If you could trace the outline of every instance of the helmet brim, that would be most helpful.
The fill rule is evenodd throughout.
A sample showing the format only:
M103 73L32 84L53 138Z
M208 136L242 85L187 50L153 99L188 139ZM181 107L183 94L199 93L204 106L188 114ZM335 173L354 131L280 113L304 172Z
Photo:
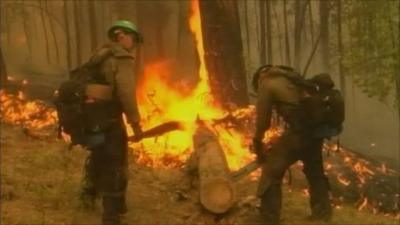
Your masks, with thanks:
M125 27L119 26L115 26L111 28L108 31L108 37L111 39L113 39L115 35L115 31L119 29L120 29L128 33L132 33L136 35L136 38L139 43L143 43L143 37L139 32L128 29Z

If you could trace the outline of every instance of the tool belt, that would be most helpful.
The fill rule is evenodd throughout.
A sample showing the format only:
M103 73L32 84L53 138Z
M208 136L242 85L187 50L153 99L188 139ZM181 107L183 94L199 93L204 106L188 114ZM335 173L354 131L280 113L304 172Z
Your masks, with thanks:
M102 132L106 130L114 124L122 120L122 108L120 103L115 99L113 90L112 86L108 85L100 84L88 84L85 91L86 99L84 105L83 110L85 117L84 124L85 122L86 132L91 133Z
M86 87L85 93L87 97L99 100L111 101L113 98L113 90L112 86L108 85L100 84L87 84Z

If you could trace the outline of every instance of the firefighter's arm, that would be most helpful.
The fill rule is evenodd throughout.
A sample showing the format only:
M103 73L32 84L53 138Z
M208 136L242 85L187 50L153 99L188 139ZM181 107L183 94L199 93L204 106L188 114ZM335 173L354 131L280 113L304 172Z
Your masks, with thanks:
M256 128L253 140L253 144L254 152L257 154L258 158L262 157L263 153L263 146L262 142L264 135L265 132L269 129L272 112L272 108L271 91L264 82L259 88L258 90L258 94L256 106Z
M116 93L122 104L123 110L127 118L128 122L132 127L135 133L135 135L139 135L141 133L140 122L140 116L137 103L136 96L136 86L134 70L134 62L133 58L127 57L116 57L116 69L114 79L115 84L116 88Z

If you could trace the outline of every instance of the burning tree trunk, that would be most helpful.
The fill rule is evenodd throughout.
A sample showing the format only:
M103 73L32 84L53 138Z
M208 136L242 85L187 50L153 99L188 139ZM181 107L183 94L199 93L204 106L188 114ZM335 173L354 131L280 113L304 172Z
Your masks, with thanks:
M216 0L218 1L199 1L200 12L201 16L206 65L209 73L211 89L213 95L220 103L233 103L239 106L244 106L248 104L247 85L242 49L242 45L237 1Z
M230 177L230 173L224 153L221 146L218 141L218 137L204 125L200 125L193 137L194 148L194 152L189 163L189 167L194 171L198 171L199 181L200 202L206 209L214 213L224 213L233 205L235 200L234 193L233 184Z

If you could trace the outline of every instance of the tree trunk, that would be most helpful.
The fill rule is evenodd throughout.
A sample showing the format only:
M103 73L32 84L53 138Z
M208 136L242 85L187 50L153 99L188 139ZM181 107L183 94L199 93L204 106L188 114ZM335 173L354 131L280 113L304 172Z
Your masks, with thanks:
M329 1L320 1L320 42L321 46L320 47L322 72L330 73L329 58L329 54L330 56L329 49Z
M273 11L275 19L278 35L278 39L279 49L281 64L285 63L284 62L284 60L283 53L284 53L282 41L282 33L279 21L279 17L275 6L273 6Z
M263 65L267 63L266 56L266 38L265 36L266 32L265 30L266 26L265 21L266 23L266 17L265 13L266 9L266 2L264 1L259 1L260 16L259 20L260 18L260 63Z
M23 16L22 14L23 20L23 28L27 45L28 49L28 61L31 61L32 59L32 45L31 38L32 36L30 35L29 24L28 25L29 17L28 19L29 15L28 12L25 8L24 6L24 2L22 2L22 6Z
M80 31L78 30L80 21L80 8L78 5L79 2L77 1L73 1L74 10L74 16L75 30L76 48L76 57L77 65L79 65L82 63L81 54L81 47Z
M268 55L267 62L269 64L273 64L273 56L272 51L273 53L272 36L272 26L271 7L271 1L267 0L265 4L266 4L266 25L267 47L267 51Z
M49 44L47 28L45 19L43 10L40 10L40 15L43 28L44 32L45 45L46 53L46 58L48 63L50 63L50 55ZM39 3L39 7L42 9L44 9L42 0Z
M397 68L395 68L395 74L397 71L396 83L397 101L397 107L399 123L399 135L400 133L400 72L399 74L400 68L400 62L399 64L400 58L400 46L397 46L398 53L397 54ZM398 22L398 31L400 34L400 22ZM398 9L399 14L400 12L400 2L399 0ZM399 39L400 35L399 33L397 39L398 37ZM400 138L399 140L399 147L400 145ZM400 43L398 42L397 42L398 44Z
M10 13L9 11L11 11L6 9L8 8L4 8L5 16L6 29L7 39L7 48L10 48L11 46L11 32L10 34L11 30L10 21L9 17ZM3 3L4 5L4 2Z
M212 94L223 106L227 107L231 102L239 106L246 106L249 101L247 93L247 82L244 63L243 53L237 2L224 0L216 1L199 1L202 25L202 29L204 41L205 59L206 64L209 74Z
M201 204L208 210L214 213L223 213L230 209L233 206L235 198L234 191L234 186L233 184L225 155L216 135L204 125L200 125L193 137L194 151L190 159L188 167L189 168L194 171L198 171L200 200Z
M247 57L249 57L251 56L251 52L250 37L249 25L248 18L248 3L247 1L243 1L244 9L244 16L246 28L246 39L247 53Z
M306 5L307 7L308 1L303 0L299 0L295 2L295 21L294 42L294 68L299 71L301 70L301 50L302 52L301 43L302 40L301 35L303 27L304 15Z
M60 61L59 48L57 39L56 34L54 28L54 21L51 19L49 19L50 26L50 30L54 41L54 47L55 47L57 63L60 63ZM49 9L48 2L49 1L45 0L44 5L45 3L45 8L47 12L51 12L52 10Z
M6 66L4 60L3 54L1 46L0 47L0 76L1 80L0 81L1 81L0 86L1 89L5 88L7 85L7 73Z
M315 38L314 29L314 23L312 9L312 2L310 2L309 11L309 19L310 31L311 39L311 43L314 43L315 39L314 36Z
M287 3L286 0L284 0L283 3L283 12L285 32L286 54L286 64L289 66L291 66L291 55L290 48L289 33L288 28L287 15L287 11L286 7Z
M66 31L65 35L66 47L66 54L67 64L67 68L69 71L72 67L72 63L71 46L71 40L70 27L68 15L68 9L67 0L64 0L63 3L63 9L64 19Z
M343 51L342 32L342 5L341 0L338 0L337 3L337 14L338 38L338 43L339 63L339 68L340 84L340 88L345 99L346 97L346 83L345 76L343 68Z
M90 33L91 39L91 50L93 53L96 49L98 45L97 36L97 23L95 10L95 6L96 2L94 1L90 1L88 2L89 6L88 5L89 15Z

